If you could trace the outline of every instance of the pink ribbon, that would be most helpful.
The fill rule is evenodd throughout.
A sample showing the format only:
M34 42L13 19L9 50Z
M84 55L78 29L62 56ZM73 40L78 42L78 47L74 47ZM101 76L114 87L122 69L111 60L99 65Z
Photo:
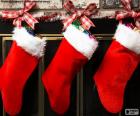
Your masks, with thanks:
M140 29L140 21L139 23L140 17L140 13L138 13L132 10L131 7L130 2L131 4L131 0L121 0L121 2L125 10L123 11L117 11L116 14L116 20L119 20L121 23L122 19L126 18L131 17L135 19L135 23L136 27Z
M35 2L25 2L24 6L25 4L25 7L24 8L18 11L5 11L7 10L2 11L2 17L8 19L14 19L13 24L14 25L20 28L22 27L22 21L25 21L33 30L35 25L35 24L39 22L32 16L32 15L28 13L29 10L33 8L36 4Z
M66 10L71 13L73 14L67 18L67 19L63 21L64 26L63 30L65 30L71 23L77 19L79 19L81 24L84 29L89 30L91 26L95 27L95 26L92 22L88 17L89 17L97 12L97 7L95 3L89 4L83 11L79 11L77 10L72 2L73 1L67 0L69 1L65 1L67 2L63 5Z

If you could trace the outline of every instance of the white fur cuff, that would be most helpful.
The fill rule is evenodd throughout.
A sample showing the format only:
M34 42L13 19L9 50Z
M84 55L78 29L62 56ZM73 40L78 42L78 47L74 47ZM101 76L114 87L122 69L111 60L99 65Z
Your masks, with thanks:
M24 49L24 50L33 56L35 56L39 58L43 56L44 54L44 48L46 44L45 40L43 39L37 38L39 37L34 37L34 36L28 33L26 29L22 27L23 28L18 29L20 28L15 28L13 32L14 33L12 37L14 41L15 40L17 44L17 45Z
M69 43L79 52L85 56L89 59L91 58L96 49L98 45L98 43L95 39L88 37L90 36L82 32L72 25L71 25L69 26L68 26L66 30L63 34L64 34L64 36Z
M119 24L114 37L116 40L117 41L122 45L134 52L138 54L140 54L140 34L137 32L136 32L129 28L124 25L120 24Z

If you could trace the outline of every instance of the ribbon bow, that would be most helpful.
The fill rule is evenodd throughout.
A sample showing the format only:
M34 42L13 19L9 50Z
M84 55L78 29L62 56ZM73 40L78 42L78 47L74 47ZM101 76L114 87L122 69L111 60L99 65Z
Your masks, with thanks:
M5 18L9 19L7 18L14 19L13 24L14 25L20 28L22 27L21 24L22 26L22 21L24 21L33 29L34 29L34 25L39 22L32 16L32 15L27 12L28 11L37 4L34 2L25 2L24 6L25 4L24 8L18 11L5 11L7 10L3 11L2 12L2 17Z
M125 10L123 11L117 11L116 14L116 20L119 20L121 23L122 19L126 18L131 17L135 19L135 24L137 28L140 28L140 23L139 22L140 18L139 20L140 16L140 13L138 13L131 9L131 4L130 6L131 0L120 0Z
M95 3L89 4L83 11L79 11L77 10L71 0L70 2L69 0L64 4L64 8L69 12L73 14L72 15L68 17L68 18L63 21L64 26L63 29L64 30L74 21L77 19L79 19L81 24L84 29L89 30L91 26L95 27L95 26L92 22L88 17L89 17L97 12L97 7Z

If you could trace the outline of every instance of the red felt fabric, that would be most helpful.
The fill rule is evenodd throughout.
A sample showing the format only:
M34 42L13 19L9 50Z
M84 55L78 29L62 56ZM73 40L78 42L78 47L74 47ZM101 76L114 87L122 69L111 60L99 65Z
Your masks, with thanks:
M67 111L68 108L70 103L70 90L72 81L76 74L81 68L88 60L87 58L77 51L69 44L65 38L63 38L61 43L52 61L44 73L42 79L43 83L48 94L51 106L54 111L60 114L62 114Z
M24 85L25 87L26 82L30 76L37 65L38 64L38 60L36 57L32 56L26 52L21 48L18 46L17 45L15 41L14 41L6 59L1 69L2 75L2 87L1 91L2 95L3 104L6 112L11 115L15 115L18 114L21 108L22 104L22 100Z
M123 104L124 93L127 82L131 77L139 62L139 56L133 52L129 50L123 46L115 40L114 39L111 45L107 51L99 68L96 73L93 77L93 80L95 80L95 83L97 87L98 93L101 101L106 110L113 113L116 113L121 111Z

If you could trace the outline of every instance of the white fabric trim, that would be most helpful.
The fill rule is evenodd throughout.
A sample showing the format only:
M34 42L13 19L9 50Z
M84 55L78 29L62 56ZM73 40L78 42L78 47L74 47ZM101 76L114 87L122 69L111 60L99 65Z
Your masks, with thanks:
M140 34L137 32L136 32L122 24L119 24L114 37L116 40L117 41L122 45L129 49L130 50L136 53L136 54L140 54Z
M27 52L33 56L35 56L39 58L43 56L44 54L44 49L46 44L45 39L41 39L37 37L35 37L27 32L27 31L24 27L20 28L18 28L16 27L13 32L13 34L12 39L16 41L18 46L19 46L25 50Z
M89 35L86 34L82 32L72 25L71 25L69 26L68 26L66 30L63 34L64 34L64 36L69 43L78 51L89 59L91 58L96 49L98 45L98 43L94 38L90 38Z

